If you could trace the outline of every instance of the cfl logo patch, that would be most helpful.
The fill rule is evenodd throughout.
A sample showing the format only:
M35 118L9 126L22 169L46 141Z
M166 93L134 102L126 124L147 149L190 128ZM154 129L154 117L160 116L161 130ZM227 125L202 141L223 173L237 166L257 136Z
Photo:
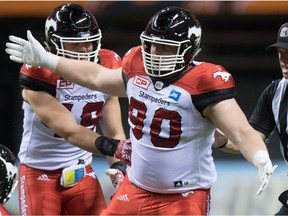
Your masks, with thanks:
M58 80L57 83L57 89L73 89L74 87L74 83L70 82L72 81L64 80Z

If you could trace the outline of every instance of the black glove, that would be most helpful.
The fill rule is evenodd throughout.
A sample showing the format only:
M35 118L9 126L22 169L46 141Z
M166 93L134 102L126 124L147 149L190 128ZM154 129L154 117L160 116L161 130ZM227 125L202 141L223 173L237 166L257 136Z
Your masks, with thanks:
M95 143L95 145L102 154L108 156L114 157L114 154L117 148L118 143L119 145L120 140L110 138L103 136L99 136L101 137L96 138Z
M125 163L129 165L131 165L131 159L132 147L130 139L124 140L119 140L110 138L103 136L99 136L95 141L95 145L102 154L105 155L113 157L116 157Z

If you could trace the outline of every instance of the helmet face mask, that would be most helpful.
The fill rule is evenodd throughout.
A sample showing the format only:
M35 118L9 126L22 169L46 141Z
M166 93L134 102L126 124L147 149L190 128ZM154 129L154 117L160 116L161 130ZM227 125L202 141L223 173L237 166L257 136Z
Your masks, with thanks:
M148 23L145 30L140 36L142 47L142 57L144 64L145 70L148 75L153 77L164 78L176 73L180 73L185 70L196 55L200 52L201 30L200 24L194 16L188 11L184 9L176 7L167 7L154 15ZM175 54L170 54L168 55L159 53L151 54L151 48L152 44L161 44L173 47L176 47L177 51Z
M98 54L101 47L101 42L102 34L97 22L95 18L89 11L85 9L81 6L77 4L64 4L54 9L49 16L46 21L45 28L45 33L46 39L45 43L49 51L57 55L65 57L70 58L81 60L87 60L97 62L98 60ZM74 50L68 50L64 48L64 43L92 43L94 50L86 52Z
M74 59L81 60L85 59L91 61L97 62L99 50L100 50L101 46L100 39L101 41L101 32L99 28L99 34L91 36L77 37L61 37L55 34L52 34L51 37L52 38L51 43L53 43L55 47L56 51L56 55ZM80 52L69 50L64 48L64 43L69 43L73 44L78 43L92 43L93 49L93 51L89 52ZM55 40L56 41L58 42L56 44Z
M151 37L147 36L143 33L142 33L140 38L142 43L142 56L144 64L146 71L150 76L155 77L165 77L181 71L186 67L184 57L185 53L192 47L189 44L189 40L179 42L177 41L161 39L155 37ZM151 54L150 48L151 50L152 43L157 45L165 45L170 46L173 50L172 46L176 48L176 53L167 55L159 54ZM183 45L186 44L187 49L181 50L181 48L185 46Z
M13 192L16 187L18 182L17 179L17 172L16 159L12 152L6 147L5 146L0 144L0 203L3 204L7 202L12 195Z

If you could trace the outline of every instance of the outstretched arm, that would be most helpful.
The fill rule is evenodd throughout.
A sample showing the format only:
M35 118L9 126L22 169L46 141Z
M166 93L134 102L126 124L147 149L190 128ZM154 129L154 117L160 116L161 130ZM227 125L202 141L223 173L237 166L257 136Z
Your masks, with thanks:
M10 42L6 43L6 53L10 55L10 59L15 62L20 63L26 63L35 66L39 66L48 68L62 77L75 83L88 88L97 90L105 93L109 95L124 97L126 96L125 90L125 86L122 77L122 69L109 69L97 64L87 61L82 61L69 59L57 56L51 53L46 51L42 46L33 36L28 29L27 34L28 41L24 39L14 36L9 36Z
M241 153L239 149L236 145L226 138L226 137L222 131L221 132L218 128L215 130L214 137L214 141L212 146L226 153L235 154L241 154Z
M240 151L247 160L251 163L258 168L258 173L260 180L260 187L257 193L257 195L261 194L262 192L267 186L271 176L274 170L277 166L272 167L272 164L265 144L259 133L252 128L243 112L238 105L235 99L228 99L209 106L204 110L204 114L207 118L211 119L215 126L221 130L227 137L230 140L238 147Z
M108 95L122 97L126 97L125 87L124 82L122 76L122 68L116 69L109 69L97 64L87 61L82 61L69 59L60 57L56 67L55 72L62 77L80 85L88 88L100 91Z
M215 131L214 138L215 138L213 143L213 147L218 149L226 153L235 154L241 154L241 153L238 147L228 139L227 138L224 133L217 128ZM258 131L257 130L263 141L266 138L264 134Z
M55 71L61 76L75 83L94 89L99 90L108 94L113 94L121 96L125 96L125 88L122 78L121 69L115 71L107 69L99 65L86 61L79 61L62 58L46 51L42 46L32 35L30 31L27 32L28 41L19 37L11 36L9 38L11 42L6 43L6 47L5 51L10 55L10 59L18 63L26 63L32 65L46 67L55 72ZM95 154L101 154L109 156L115 156L120 159L125 158L126 162L131 156L126 154L131 152L130 145L127 153L124 143L127 143L119 140L106 137L97 134L82 126L77 124L71 114L57 104L54 109L50 109L54 112L53 116L59 121L52 120L45 116L45 106L44 106L38 110L34 110L37 114L42 115L43 122L65 139L72 144L91 152ZM37 103L42 100L39 96L37 100L29 100L29 103L34 107L41 107ZM53 98L49 104L49 107L57 103L53 103ZM111 72L115 72L112 77ZM26 94L32 94L30 91ZM28 96L24 94L24 98Z

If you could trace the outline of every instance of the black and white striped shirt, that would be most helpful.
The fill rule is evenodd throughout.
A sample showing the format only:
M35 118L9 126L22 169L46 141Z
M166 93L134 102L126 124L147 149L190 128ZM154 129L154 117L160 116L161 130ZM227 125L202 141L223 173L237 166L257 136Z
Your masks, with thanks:
M268 138L275 128L280 140L280 147L282 155L286 162L288 163L288 122L287 124L288 118L288 80L284 78L274 81L269 85L266 88L262 93L259 99L252 115L249 121L253 128L262 133Z

